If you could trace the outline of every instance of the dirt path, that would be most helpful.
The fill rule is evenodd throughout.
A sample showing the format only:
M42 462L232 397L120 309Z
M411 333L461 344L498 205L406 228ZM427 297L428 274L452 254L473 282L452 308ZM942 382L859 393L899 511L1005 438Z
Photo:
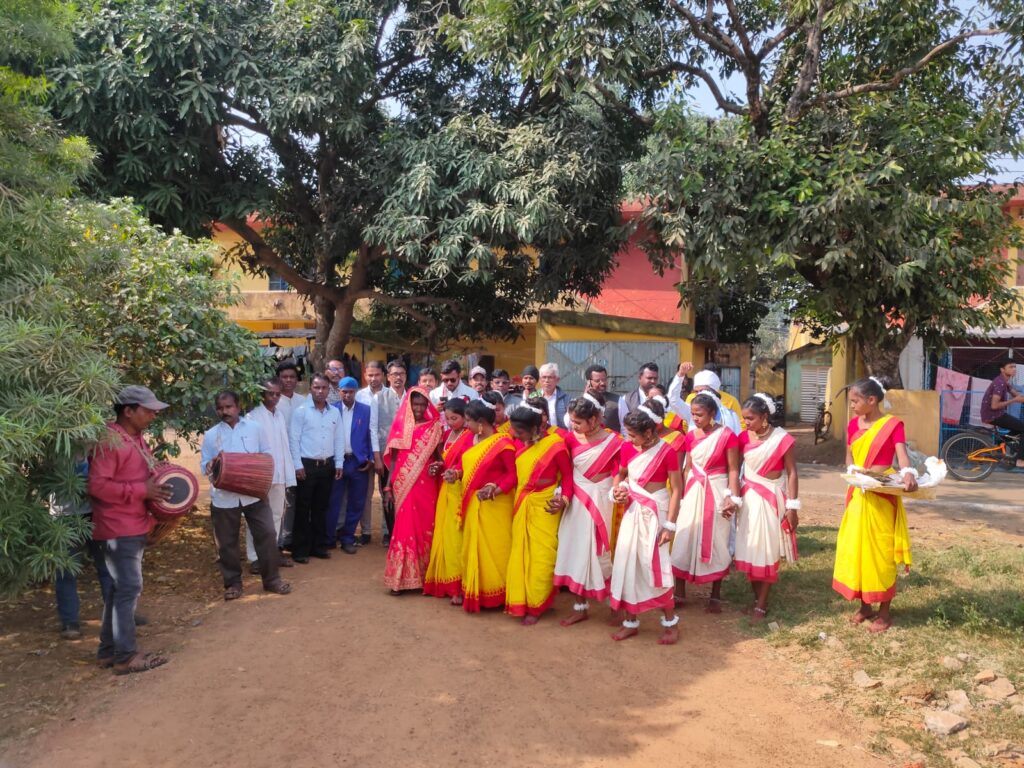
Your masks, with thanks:
M734 613L712 618L692 606L683 615L681 646L657 647L657 618L645 617L640 637L620 645L610 642L602 609L592 622L562 630L553 615L528 629L499 613L469 616L440 600L413 595L390 597L380 584L384 550L374 545L354 557L341 556L292 570L296 591L288 597L256 595L257 581L247 579L248 595L237 603L217 605L202 623L156 637L177 641L169 666L127 679L97 675L72 709L33 738L8 742L0 766L261 766L562 766L703 765L716 766L879 766L885 764L859 747L869 736L812 695L787 663L775 661L766 643L739 635ZM554 615L565 615L571 599L561 595Z

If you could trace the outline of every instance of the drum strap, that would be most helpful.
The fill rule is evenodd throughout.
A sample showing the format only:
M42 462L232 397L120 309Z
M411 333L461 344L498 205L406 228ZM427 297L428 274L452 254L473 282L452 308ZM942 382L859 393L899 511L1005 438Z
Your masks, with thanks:
M144 450L138 441L133 439L120 427L115 424L115 428L130 444L139 454L146 463L151 474L152 474L158 462L152 454Z

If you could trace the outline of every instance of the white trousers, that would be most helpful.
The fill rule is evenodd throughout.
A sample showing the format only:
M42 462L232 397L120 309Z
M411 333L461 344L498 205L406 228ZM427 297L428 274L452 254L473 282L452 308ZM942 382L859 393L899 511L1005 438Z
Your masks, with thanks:
M286 489L285 484L272 484L268 493L267 501L272 513L276 534L280 545L282 524L284 518ZM246 550L248 561L253 562L257 561L257 556L252 535L247 526L246 531Z

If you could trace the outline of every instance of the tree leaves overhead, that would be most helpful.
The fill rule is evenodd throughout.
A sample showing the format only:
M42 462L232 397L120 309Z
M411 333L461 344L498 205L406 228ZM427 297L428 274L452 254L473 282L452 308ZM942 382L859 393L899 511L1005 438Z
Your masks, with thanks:
M992 329L1014 309L1018 294L1006 285L1009 265L996 255L1021 237L1001 209L1006 193L986 186L964 186L964 179L992 174L998 155L1020 156L1024 98L1024 6L1010 0L992 0L969 7L955 0L856 2L707 2L466 0L465 14L448 23L455 40L477 60L488 60L549 92L584 94L647 129L645 156L627 168L627 194L649 202L639 222L658 236L649 249L656 264L684 247L691 278L683 292L698 304L709 292L772 281L789 297L795 318L805 320L829 338L848 330L869 359L872 348L899 349L915 331L932 344L967 327ZM708 92L725 117L712 119L693 115L688 100L697 86Z
M406 315L436 347L466 324L433 322L434 309L458 307L478 333L508 334L537 296L570 300L578 292L593 293L609 267L618 234L615 217L622 146L618 124L590 102L542 96L486 65L470 62L439 36L438 24L454 6L429 2L403 3L313 0L285 3L257 0L182 3L130 1L100 3L82 16L77 61L56 71L61 118L96 142L101 154L100 190L141 200L156 222L198 233L212 220L222 221L246 242L237 254L251 270L275 272L315 301L320 352L334 356L347 339L356 302L368 299L376 309ZM257 228L246 218L256 211L263 219ZM511 293L504 288L513 276L521 285Z

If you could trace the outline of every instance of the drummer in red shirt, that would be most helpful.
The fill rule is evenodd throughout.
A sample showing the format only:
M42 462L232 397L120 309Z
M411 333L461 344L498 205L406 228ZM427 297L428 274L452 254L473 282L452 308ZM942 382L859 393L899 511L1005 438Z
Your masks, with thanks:
M136 645L135 622L135 606L142 589L142 560L147 537L153 521L146 508L146 500L164 500L169 498L171 490L151 479L151 467L154 459L142 436L159 412L169 406L157 399L151 390L143 386L133 385L121 389L114 406L116 420L108 425L108 435L95 450L90 462L88 488L93 514L93 538L101 544L113 584L109 599L104 603L98 660L100 668L112 668L117 675L149 670L166 663L168 659L157 654L140 652Z

